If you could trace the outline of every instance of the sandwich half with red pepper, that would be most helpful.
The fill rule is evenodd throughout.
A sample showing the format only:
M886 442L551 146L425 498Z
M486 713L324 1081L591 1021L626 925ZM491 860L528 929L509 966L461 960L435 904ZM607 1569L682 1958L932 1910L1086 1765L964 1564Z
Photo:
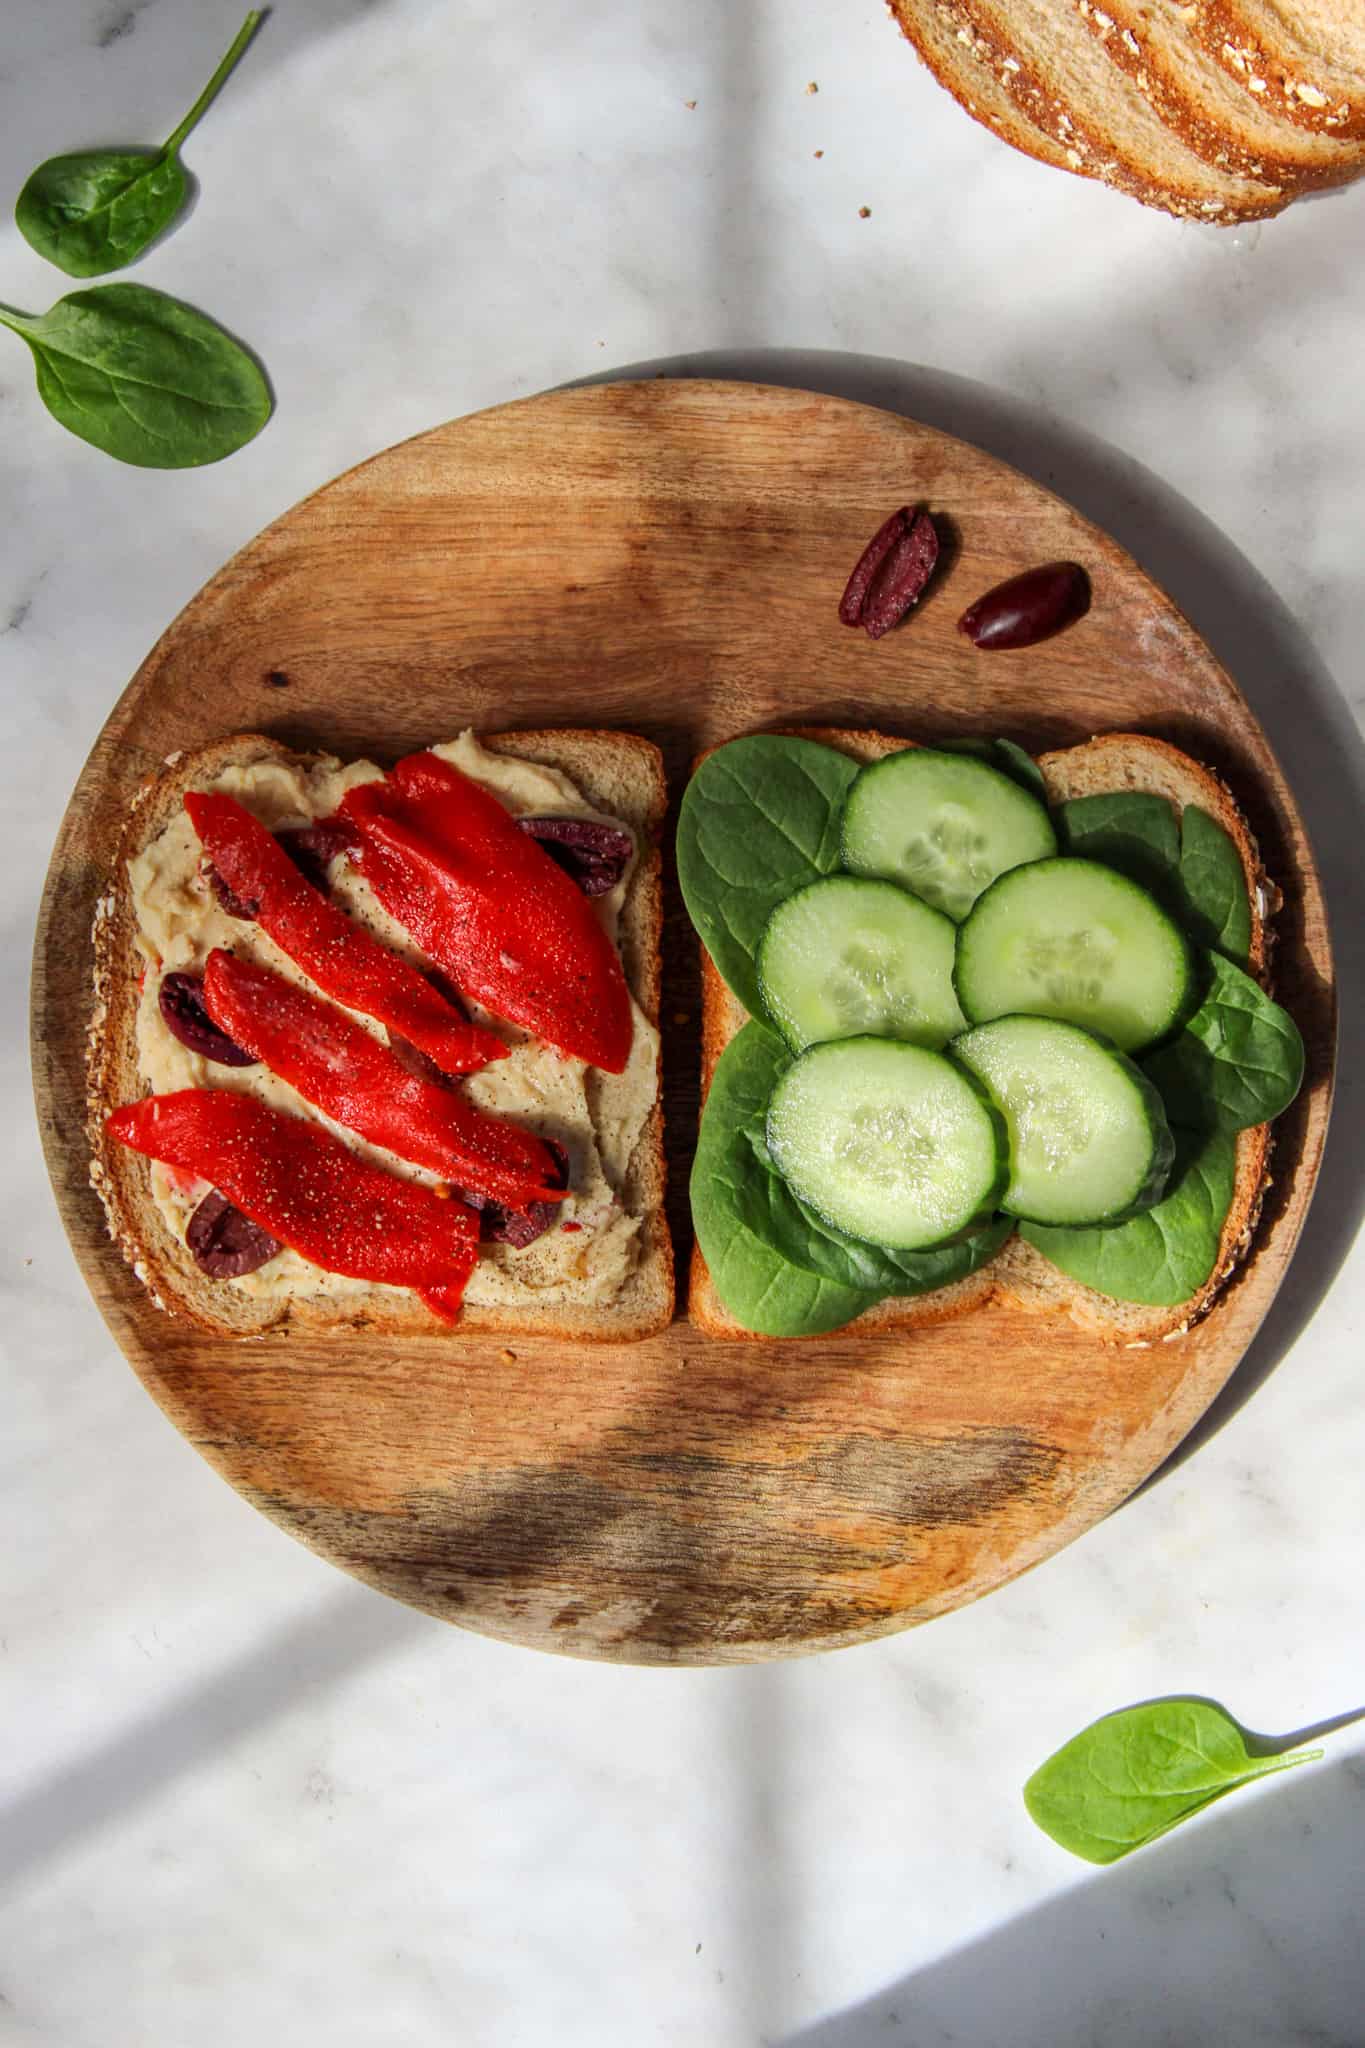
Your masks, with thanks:
M657 843L667 795L658 749L632 734L552 731L456 739L380 764L295 753L260 735L237 735L171 761L136 800L95 925L96 999L88 1059L92 1176L116 1242L159 1305L223 1336L348 1324L434 1335L453 1326L628 1342L665 1326L673 1311L672 1255L662 1209L664 1175L658 1027L661 903Z

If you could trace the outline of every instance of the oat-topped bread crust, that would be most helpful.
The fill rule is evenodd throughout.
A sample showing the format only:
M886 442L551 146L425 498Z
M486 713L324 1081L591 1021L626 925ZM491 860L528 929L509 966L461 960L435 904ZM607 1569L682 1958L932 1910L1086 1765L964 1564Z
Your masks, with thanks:
M1308 132L1282 117L1278 107L1246 93L1195 35L1177 8L1150 0L1070 0L1078 17L1115 66L1138 88L1167 126L1208 163L1265 181L1303 188L1341 184L1357 177L1365 163L1361 142L1346 136Z
M1017 0L1017 5L980 0L889 0L895 18L938 77L973 115L1040 160L1107 184L1178 217L1221 223L1263 218L1283 210L1297 188L1212 165L1167 127L1141 92L1115 66L1063 0ZM1007 123L998 114L1002 98L1013 111ZM993 81L990 100L982 94L983 77Z
M1302 194L1352 181L1365 171L1365 6L1354 0L1058 0L887 0L891 13L938 80L977 118L1003 139L1041 161L1093 178L1182 218L1230 224L1271 216Z
M1277 0L1181 0L1176 10L1233 81L1259 104L1268 104L1292 126L1337 137L1365 140L1365 9L1360 0L1296 0L1286 6Z

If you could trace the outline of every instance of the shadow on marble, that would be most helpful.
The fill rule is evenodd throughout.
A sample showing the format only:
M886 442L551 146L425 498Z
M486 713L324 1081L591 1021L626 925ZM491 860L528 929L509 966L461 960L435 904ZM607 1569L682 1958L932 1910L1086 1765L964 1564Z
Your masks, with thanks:
M1052 2048L1094 2042L1106 2048L1151 2048L1156 2042L1198 2048L1359 2048L1365 1996L1365 1944L1361 1940L1359 1904L1365 1869L1365 1762L1364 1753L1300 1771L1229 1802L1102 1873L1087 1875L1072 1889L963 1949L896 1982L863 2003L782 2039L781 2048ZM1058 1867L1086 1870L1058 1850Z
M1259 572L1216 526L1154 472L1116 447L1007 391L928 366L842 352L767 349L711 352L630 364L580 380L584 384L656 376L727 377L821 391L905 415L971 442L1042 482L1116 539L1175 601L1237 682L1265 731L1307 816L1335 935L1340 1035L1335 1109L1315 1198L1295 1258L1265 1322L1229 1382L1192 1432L1146 1484L1153 1484L1211 1438L1260 1386L1310 1322L1353 1243L1365 1211L1365 1150L1355 1138L1365 1116L1365 951L1354 938L1365 926L1365 867L1359 855L1360 820L1365 814L1365 741L1344 696L1291 611Z
M100 1750L57 1775L0 1812L0 1892L90 1834L105 1830L209 1758L221 1757L271 1723L411 1641L420 1631L438 1626L423 1615L366 1591L349 1590L329 1600L319 1613L277 1631L265 1644L176 1698Z

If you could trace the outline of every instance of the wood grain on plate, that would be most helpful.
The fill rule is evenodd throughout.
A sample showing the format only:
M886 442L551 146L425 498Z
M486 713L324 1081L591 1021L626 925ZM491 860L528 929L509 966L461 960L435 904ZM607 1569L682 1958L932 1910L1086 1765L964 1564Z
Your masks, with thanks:
M624 1662L699 1663L775 1657L868 1639L961 1605L1052 1553L1119 1503L1179 1442L1232 1371L1269 1306L1296 1243L1321 1155L1332 1085L1332 967L1321 891L1296 803L1246 703L1187 622L1113 542L1033 482L947 435L843 400L768 387L658 381L560 392L448 424L379 456L297 506L233 559L171 626L118 703L78 783L55 848L37 935L33 1027L37 1100L51 1175L78 1261L118 1343L175 1424L248 1499L334 1563L419 1608L514 1641ZM380 761L457 730L559 724L632 728L665 748L676 798L699 748L768 724L871 726L918 736L1003 733L1038 749L1120 727L1164 734L1226 775L1285 894L1276 975L1309 1043L1308 1087L1278 1127L1274 1186L1252 1254L1208 1318L1181 1339L1146 1350L1108 1349L1075 1328L999 1307L905 1338L711 1344L678 1320L663 1338L622 1348L450 1336L217 1343L160 1315L112 1250L87 1182L80 1107L91 915L131 793L168 753L241 728ZM909 625L878 644L837 624L836 606L848 568L890 508L925 501L953 530L952 558ZM1029 653L979 655L954 630L964 605L1003 576L1056 557L1090 568L1096 601L1081 626ZM674 1236L685 1273L698 1063L695 950L673 890L666 944L665 1032Z

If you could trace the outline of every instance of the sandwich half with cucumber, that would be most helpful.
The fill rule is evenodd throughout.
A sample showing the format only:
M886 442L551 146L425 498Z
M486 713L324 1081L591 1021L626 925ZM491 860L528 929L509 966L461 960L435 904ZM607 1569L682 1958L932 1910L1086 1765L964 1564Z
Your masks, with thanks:
M1270 885L1249 829L1221 780L1170 744L1119 733L1034 759L1006 739L919 745L875 734L821 730L742 737L703 756L684 797L678 832L679 882L703 949L703 1114L691 1185L696 1244L688 1313L709 1335L738 1338L902 1329L964 1313L1003 1293L1027 1308L1066 1314L1120 1343L1150 1343L1178 1333L1205 1311L1250 1244L1267 1180L1271 1124L1301 1086L1304 1049L1295 1023L1268 993Z

